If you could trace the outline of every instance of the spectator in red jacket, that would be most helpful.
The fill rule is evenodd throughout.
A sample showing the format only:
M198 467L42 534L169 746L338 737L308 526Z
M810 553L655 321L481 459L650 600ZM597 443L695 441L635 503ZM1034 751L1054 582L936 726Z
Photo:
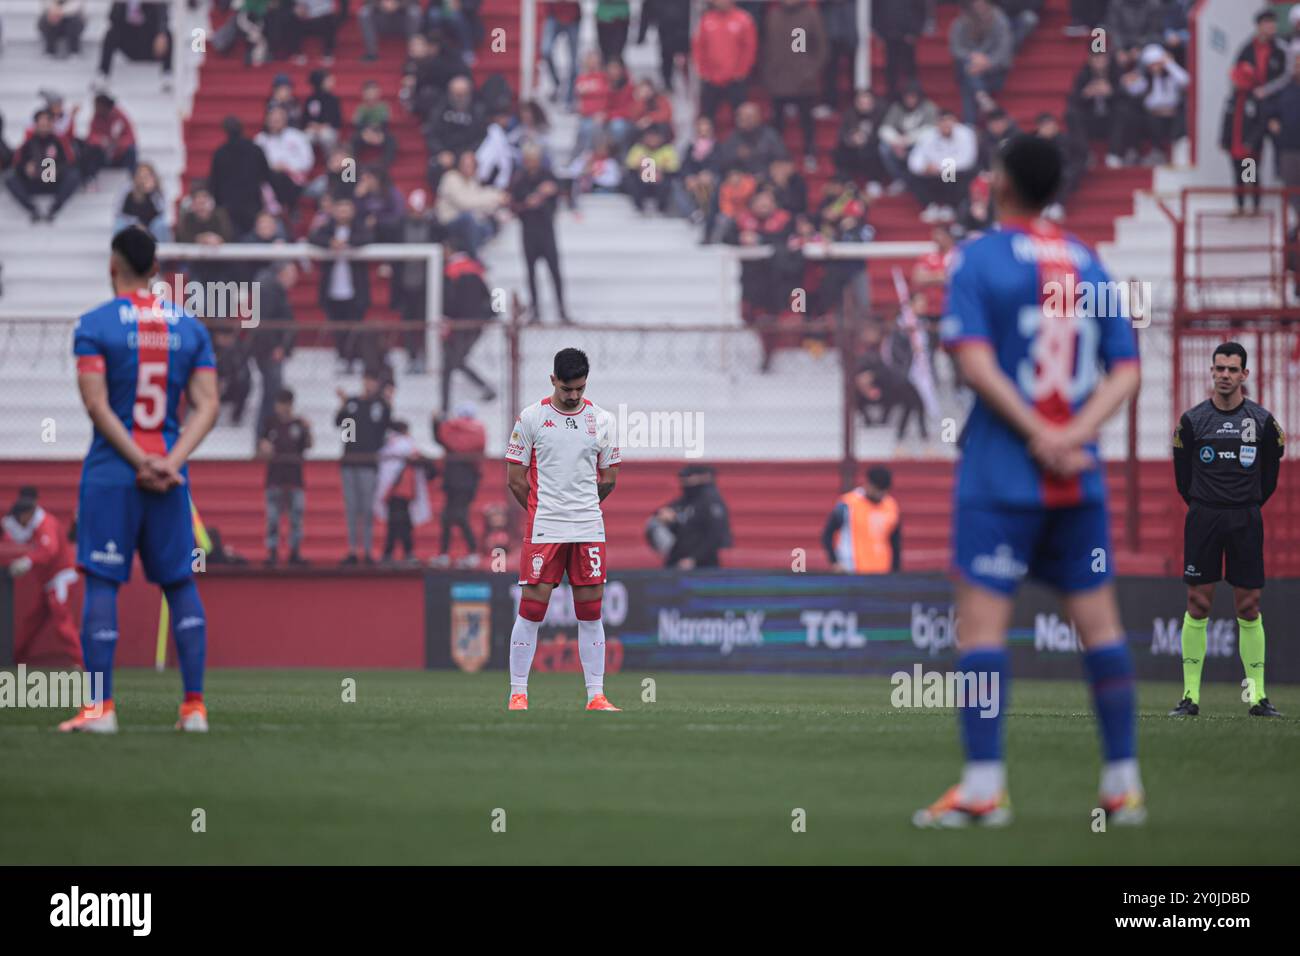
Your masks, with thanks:
M38 489L28 486L22 488L9 512L0 522L7 537L24 549L24 553L7 565L9 574L16 578L32 571L41 589L41 595L27 616L17 623L14 650L16 663L30 662L33 645L47 625L52 625L62 657L78 668L82 663L79 633L69 601L69 590L77 579L75 561L63 525L38 505Z
M444 505L441 521L441 538L439 556L434 563L439 566L447 566L453 529L459 528L471 555L476 555L477 545L470 521L471 508L479 486L486 442L485 427L476 417L476 409L473 403L465 402L457 406L452 419L439 412L433 419L433 438L444 449L443 472Z
M94 112L81 155L82 174L87 183L92 183L103 168L122 168L134 173L137 163L136 137L132 123L116 102L113 97L105 93L98 93L94 100Z
M700 113L714 120L719 104L727 102L734 111L746 98L748 77L754 65L757 52L758 38L755 22L748 13L737 8L734 0L712 0L711 6L701 15L694 43L694 60L701 81Z

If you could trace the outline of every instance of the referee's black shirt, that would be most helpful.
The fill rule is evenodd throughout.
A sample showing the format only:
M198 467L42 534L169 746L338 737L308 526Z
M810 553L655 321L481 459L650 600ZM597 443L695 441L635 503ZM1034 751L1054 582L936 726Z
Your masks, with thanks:
M1285 439L1282 429L1268 411L1247 398L1231 410L1223 412L1208 399L1183 414L1173 436L1173 455L1178 491L1185 501L1222 508L1258 506L1266 502L1276 488Z

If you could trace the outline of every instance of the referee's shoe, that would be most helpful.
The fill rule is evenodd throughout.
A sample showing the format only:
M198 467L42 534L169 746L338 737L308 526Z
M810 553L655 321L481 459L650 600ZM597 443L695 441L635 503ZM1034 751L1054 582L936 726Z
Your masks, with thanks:
M1267 698L1262 698L1249 709L1249 715L1259 717L1281 717L1282 715Z
M1194 717L1199 715L1199 705L1189 697L1184 697L1173 710L1168 713L1168 716L1175 717L1181 717L1190 716Z

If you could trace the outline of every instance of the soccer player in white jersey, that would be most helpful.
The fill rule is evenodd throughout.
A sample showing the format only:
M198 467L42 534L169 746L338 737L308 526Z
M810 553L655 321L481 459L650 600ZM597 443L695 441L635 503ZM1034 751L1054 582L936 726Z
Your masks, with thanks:
M519 611L511 633L509 710L528 710L527 683L541 624L553 589L568 574L578 626L579 653L588 695L587 711L617 711L604 694L605 638L600 612L606 575L605 534L600 504L613 490L621 459L616 441L614 416L584 398L589 366L586 354L578 349L566 348L556 354L551 377L554 393L522 410L515 424L506 454L508 487L527 514L521 555Z

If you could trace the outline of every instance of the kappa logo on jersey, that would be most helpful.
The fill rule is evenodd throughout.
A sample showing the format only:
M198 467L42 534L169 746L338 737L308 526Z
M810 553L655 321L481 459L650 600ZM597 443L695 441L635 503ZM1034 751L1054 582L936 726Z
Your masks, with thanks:
M95 550L91 552L91 559L98 563L106 565L122 565L124 557L118 550L115 541L110 539L102 550Z
M550 419L543 420L543 427L551 428L556 427L554 421Z
M1252 445L1242 445L1239 454L1239 459L1242 466L1247 468L1251 466L1256 459L1256 447Z

